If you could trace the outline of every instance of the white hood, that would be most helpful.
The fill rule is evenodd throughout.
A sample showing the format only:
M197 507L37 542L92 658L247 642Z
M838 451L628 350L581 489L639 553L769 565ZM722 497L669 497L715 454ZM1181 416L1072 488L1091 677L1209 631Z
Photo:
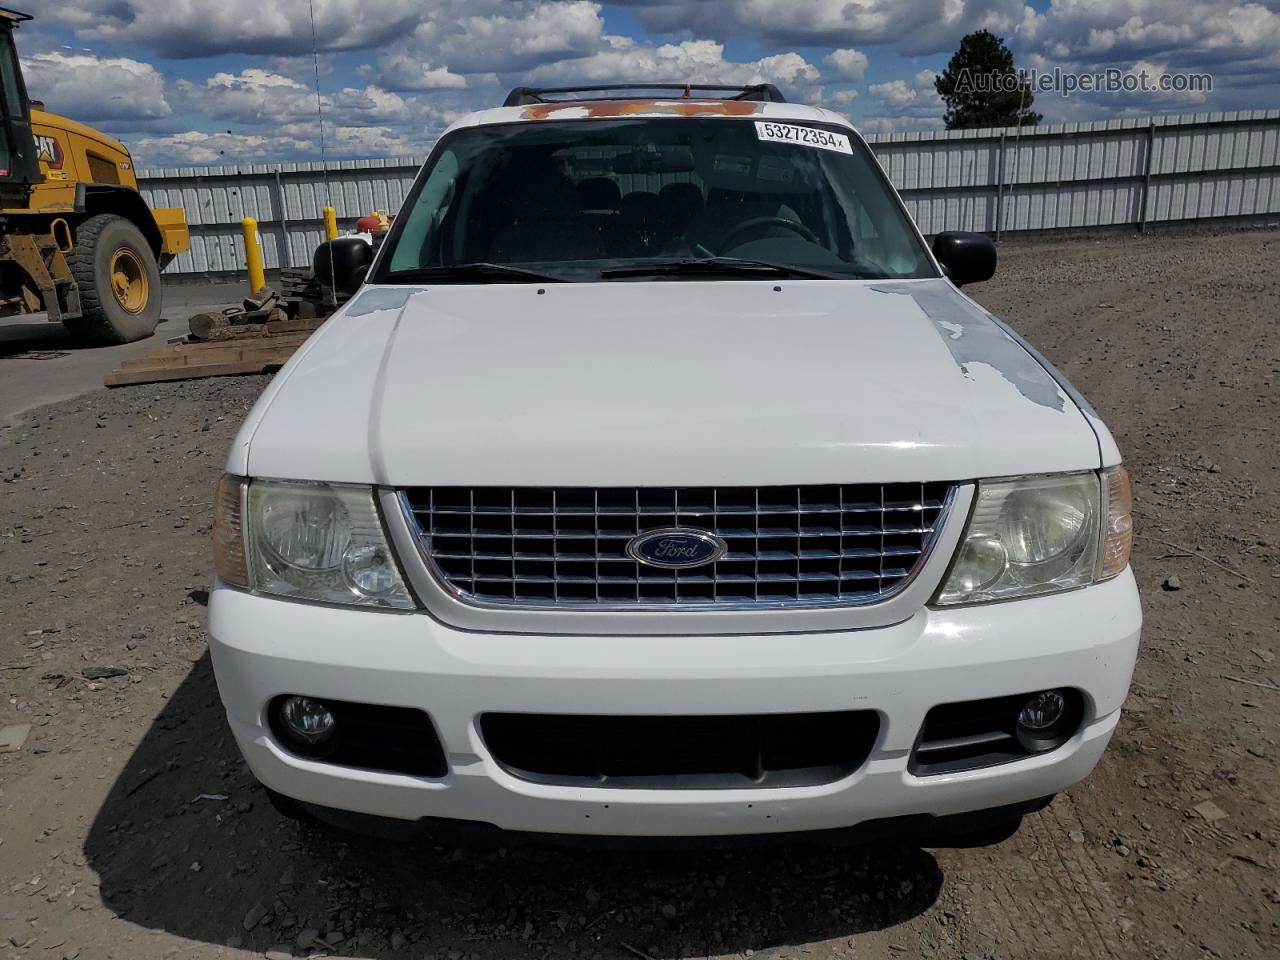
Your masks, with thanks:
M307 342L266 391L243 429L229 462L230 471L256 476L395 485L737 485L954 480L1099 467L1099 440L1078 407L1050 373L984 311L944 280L913 281L795 281L641 282L367 287Z

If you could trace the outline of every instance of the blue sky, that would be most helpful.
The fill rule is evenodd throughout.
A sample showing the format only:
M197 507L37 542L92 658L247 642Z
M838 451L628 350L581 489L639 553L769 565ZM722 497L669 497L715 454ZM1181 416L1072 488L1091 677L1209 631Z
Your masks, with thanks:
M1168 113L1280 106L1280 6L1224 0L813 0L408 0L314 0L328 151L332 157L422 155L446 125L469 110L498 103L511 86L648 79L713 82L775 82L790 97L847 113L866 133L940 128L943 111L932 84L965 33L984 27L1006 38L1020 67L1077 72L1209 73L1213 91L1038 96L1035 105L1048 122ZM38 19L22 27L18 38L29 90L56 111L110 131L130 145L143 165L316 159L320 149L308 0L61 0L31 10Z

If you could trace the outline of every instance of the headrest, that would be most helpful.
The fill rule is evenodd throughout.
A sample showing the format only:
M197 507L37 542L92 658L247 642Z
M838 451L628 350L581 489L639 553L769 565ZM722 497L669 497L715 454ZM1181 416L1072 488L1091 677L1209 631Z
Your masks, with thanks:
M514 214L519 217L530 217L559 218L577 215L580 211L579 194L572 181L562 176L546 177L528 181L513 199Z
M701 191L694 183L668 183L662 187L659 193L659 200L664 212L674 213L690 216L700 211L703 207L704 199Z
M623 197L620 206L620 210L623 215L643 215L647 216L654 212L658 204L658 194L646 191L634 191Z
M584 210L595 211L618 211L621 199L621 191L616 181L605 177L594 177L582 180L578 185L578 190L581 206Z

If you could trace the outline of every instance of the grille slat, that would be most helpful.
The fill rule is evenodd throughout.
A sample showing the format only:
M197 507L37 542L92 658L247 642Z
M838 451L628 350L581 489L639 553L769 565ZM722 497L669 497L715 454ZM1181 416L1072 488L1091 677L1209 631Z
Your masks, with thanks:
M951 483L933 482L877 485L681 488L538 488L453 487L411 488L403 491L403 501L437 578L462 599L485 605L596 609L665 606L687 608L869 604L886 599L910 583L942 526L956 488ZM627 553L627 544L636 535L666 527L687 527L711 532L729 546L723 557L708 566L677 571L654 568L638 562Z

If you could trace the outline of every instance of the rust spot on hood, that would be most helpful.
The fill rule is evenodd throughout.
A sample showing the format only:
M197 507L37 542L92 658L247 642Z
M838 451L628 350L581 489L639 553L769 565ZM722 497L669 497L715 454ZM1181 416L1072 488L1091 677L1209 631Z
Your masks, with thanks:
M764 104L756 101L676 99L645 99L643 100L567 101L529 105L524 108L524 118L536 120L552 118L566 111L573 111L571 115L592 118L622 117L649 114L667 114L692 117L701 116L748 116L759 112Z

